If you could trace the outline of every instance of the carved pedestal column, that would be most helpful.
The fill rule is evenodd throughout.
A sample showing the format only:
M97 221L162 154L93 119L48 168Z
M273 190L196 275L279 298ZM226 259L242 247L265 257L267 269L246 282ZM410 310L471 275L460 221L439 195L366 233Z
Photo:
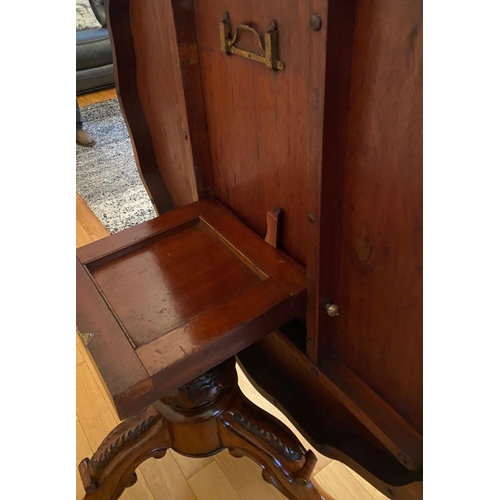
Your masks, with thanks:
M85 500L116 500L126 488L134 484L136 480L135 469L148 458L162 458L169 448L187 456L200 457L214 454L226 448L235 457L248 456L261 466L263 478L291 500L318 500L330 498L324 494L320 494L309 479L317 459L313 453L304 449L298 440L287 427L248 400L238 388L234 359L232 358L178 389L175 394L168 395L136 416L122 422L106 438L91 459L86 458L80 463L79 468L86 494Z

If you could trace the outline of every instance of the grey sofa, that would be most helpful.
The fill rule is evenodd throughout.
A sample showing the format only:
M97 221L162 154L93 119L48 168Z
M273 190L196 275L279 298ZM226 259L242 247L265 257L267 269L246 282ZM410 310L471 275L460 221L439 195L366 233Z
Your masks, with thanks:
M97 28L85 29L76 32L76 92L79 94L114 86L114 81L113 62L109 34L107 28L104 6L104 0L89 0L93 13L101 26Z

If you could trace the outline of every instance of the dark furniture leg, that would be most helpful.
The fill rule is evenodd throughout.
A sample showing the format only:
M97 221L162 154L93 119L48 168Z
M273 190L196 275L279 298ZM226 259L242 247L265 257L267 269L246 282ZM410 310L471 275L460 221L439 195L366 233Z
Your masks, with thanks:
M298 440L286 426L250 402L238 388L234 357L178 389L176 393L165 397L136 416L121 423L108 435L91 459L86 458L78 465L86 493L85 500L116 500L126 488L134 484L136 480L135 469L149 457L162 458L169 447L187 456L198 457L214 454L227 448L233 456L240 457L246 455L258 463L263 468L262 477L277 488L283 495L292 500L326 500L331 498L317 490L309 479L317 459L313 453L304 449Z

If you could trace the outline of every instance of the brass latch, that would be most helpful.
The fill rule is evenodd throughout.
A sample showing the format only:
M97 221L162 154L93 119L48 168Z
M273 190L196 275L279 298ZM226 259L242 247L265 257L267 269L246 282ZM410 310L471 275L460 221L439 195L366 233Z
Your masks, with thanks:
M253 28L244 24L239 24L233 33L231 27L231 23L229 19L229 14L226 10L223 15L223 19L220 23L220 31L221 51L227 54L239 55L248 59L262 63L272 70L284 70L284 63L279 60L278 34L276 22L272 20L268 31L264 33L264 46L262 42L261 35ZM257 39L259 48L263 53L260 54L239 48L236 45L240 32L245 30L254 34Z

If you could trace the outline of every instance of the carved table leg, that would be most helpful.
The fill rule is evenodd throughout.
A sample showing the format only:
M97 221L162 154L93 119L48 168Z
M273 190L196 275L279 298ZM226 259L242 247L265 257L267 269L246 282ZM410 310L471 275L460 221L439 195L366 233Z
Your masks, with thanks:
M171 446L171 441L167 421L153 407L149 407L139 414L120 423L104 440L91 459L86 458L79 465L79 470L86 493L85 500L115 500L121 495L125 488L133 485L138 480L134 470L143 462L150 457L159 458L163 457Z
M263 468L262 475L265 480L276 487L281 493L291 500L326 500L332 498L323 492L319 492L310 480L311 475L317 460L313 452L305 450L299 441L285 425L275 418L255 405L239 391L229 407L219 417L219 423L221 440L224 447L228 448L232 455L238 457L245 455L257 462Z
M85 459L80 463L79 468L86 493L85 500L116 500L127 487L133 485L136 480L135 469L149 457L162 458L169 447L187 456L199 457L214 454L226 448L235 456L247 455L262 467L264 479L273 485L290 500L326 500L331 498L317 490L309 479L317 459L311 451L306 451L290 430L279 421L250 402L238 388L235 366L235 358L231 358L158 401L138 415L119 424L105 439L91 459Z

